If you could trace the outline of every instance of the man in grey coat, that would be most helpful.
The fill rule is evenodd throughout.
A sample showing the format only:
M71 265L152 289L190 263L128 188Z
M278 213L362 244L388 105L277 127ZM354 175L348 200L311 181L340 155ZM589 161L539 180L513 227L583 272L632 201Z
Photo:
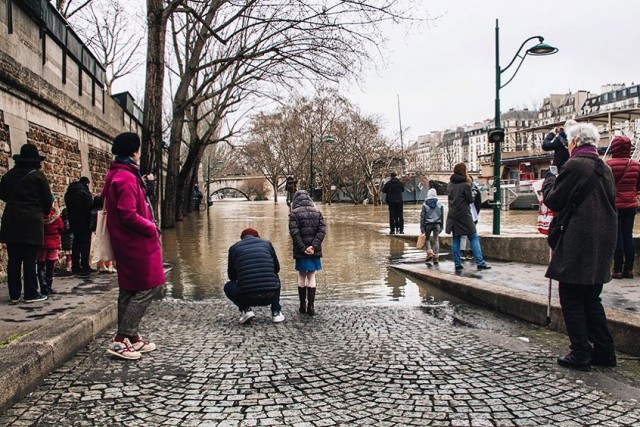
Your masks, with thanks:
M589 372L592 365L612 367L617 365L613 340L607 326L607 320L600 298L604 283L611 281L610 267L616 243L617 229L617 218L615 206L615 185L611 169L598 157L597 146L600 136L596 127L590 124L577 124L568 130L570 157L558 176L548 174L543 185L544 203L558 214L558 220L564 221L567 215L571 215L562 235L555 247L545 277L558 280L560 302L567 331L570 341L570 353L557 359L558 364L565 367ZM596 181L589 180L594 173L599 174ZM576 206L575 200L581 201Z

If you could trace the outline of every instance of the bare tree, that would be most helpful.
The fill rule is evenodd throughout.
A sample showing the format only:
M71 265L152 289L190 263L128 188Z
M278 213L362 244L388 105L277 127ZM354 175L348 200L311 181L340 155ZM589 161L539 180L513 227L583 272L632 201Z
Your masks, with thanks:
M142 64L142 60L139 56L144 37L137 29L140 25L140 21L125 8L120 0L94 0L73 17L72 22L89 47L93 50L99 60L106 67L107 75L105 84L108 94L112 93L112 84L118 79L126 76L137 70Z
M56 8L61 14L61 15L67 19L71 18L76 14L80 12L91 4L95 0L55 0L55 4Z
M379 26L383 21L407 19L409 11L402 7L403 0L384 0L381 4L369 5L365 0L325 0L312 4L302 0L251 0L239 3L229 0L219 0L211 2L187 1L174 9L188 16L175 26L182 36L173 38L182 48L177 67L180 80L174 92L165 200L163 208L163 226L172 227L179 212L179 198L180 148L184 141L184 128L190 104L200 102L203 94L209 99L228 100L219 104L220 108L215 115L223 121L229 110L252 94L269 92L267 86L289 87L312 79L329 79L335 81L345 76L357 74L362 65L369 60L371 49L377 49L382 42ZM213 83L222 75L229 77L227 85L218 85L211 89L204 89L207 83ZM197 90L191 90L193 80L204 73L208 76L201 79ZM145 107L151 101L146 96Z

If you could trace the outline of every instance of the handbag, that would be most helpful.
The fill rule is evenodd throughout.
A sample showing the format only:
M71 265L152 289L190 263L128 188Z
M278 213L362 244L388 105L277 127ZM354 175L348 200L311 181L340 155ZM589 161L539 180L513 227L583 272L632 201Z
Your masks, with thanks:
M596 185L599 179L603 174L603 161L598 158L593 173L584 186L579 190L583 190L578 193L578 197L573 199L566 208L560 212L556 212L556 216L550 221L547 237L547 241L550 248L554 251L565 231L570 219L578 206L584 201L591 191Z
M93 255L91 260L95 263L101 261L113 260L114 258L109 233L107 227L107 213L105 209L97 211L97 217L95 235L92 246Z
M416 245L416 249L423 249L425 245L426 241L426 235L424 234L420 234L418 237Z

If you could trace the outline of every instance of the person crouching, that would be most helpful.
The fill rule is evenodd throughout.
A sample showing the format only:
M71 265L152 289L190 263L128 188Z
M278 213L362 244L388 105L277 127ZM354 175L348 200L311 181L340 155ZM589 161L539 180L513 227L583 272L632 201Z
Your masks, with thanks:
M280 296L281 284L278 274L280 270L279 262L274 247L269 240L261 238L256 230L248 228L241 232L241 240L230 247L228 255L228 274L230 281L225 284L224 291L226 295L240 310L241 314L239 321L242 325L256 316L250 306L262 306L271 305L272 321L278 324L286 319L281 313Z

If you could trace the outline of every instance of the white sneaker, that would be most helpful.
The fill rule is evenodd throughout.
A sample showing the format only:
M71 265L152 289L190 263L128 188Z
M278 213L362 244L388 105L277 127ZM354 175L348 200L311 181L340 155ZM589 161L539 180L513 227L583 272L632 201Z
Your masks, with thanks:
M132 348L133 346L134 350L140 353L147 353L156 350L157 346L152 342L147 341L143 339L140 335L138 335L138 339L136 342L132 343Z
M277 323L281 322L285 320L285 316L280 312L279 311L273 313L272 321L275 323Z
M117 271L113 266L113 265L109 267L108 267L106 271L109 273L116 273Z
M250 309L240 312L242 313L240 318L239 319L239 323L243 324L247 322L251 319L255 317L255 316L254 312Z
M135 360L140 359L141 353L135 350L129 340L126 337L123 342L115 341L112 340L108 349L107 348L107 353L120 358L128 360Z

